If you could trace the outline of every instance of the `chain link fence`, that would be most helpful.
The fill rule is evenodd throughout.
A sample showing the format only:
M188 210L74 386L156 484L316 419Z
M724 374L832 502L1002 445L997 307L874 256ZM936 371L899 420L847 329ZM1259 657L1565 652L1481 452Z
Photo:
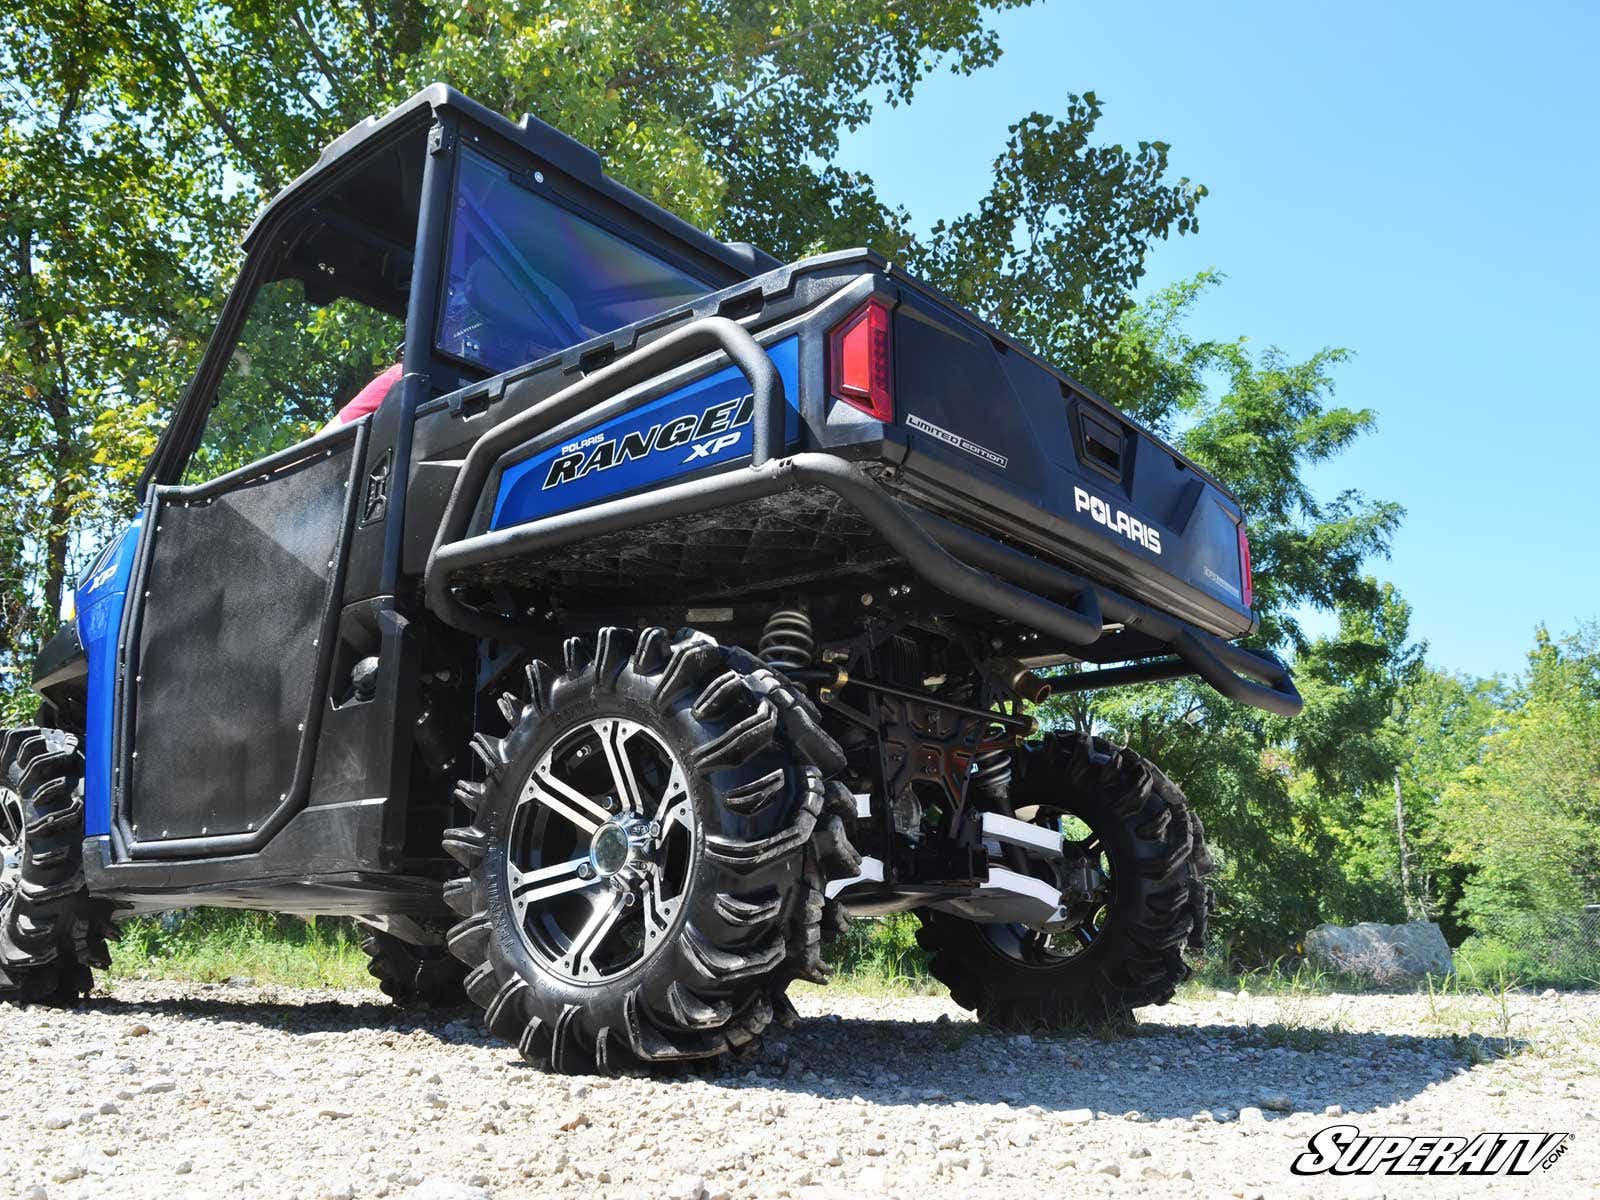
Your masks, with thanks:
M1551 913L1509 913L1480 922L1478 935L1484 942L1497 943L1505 949L1508 969L1519 976L1566 981L1572 984L1600 985L1600 903L1574 911Z

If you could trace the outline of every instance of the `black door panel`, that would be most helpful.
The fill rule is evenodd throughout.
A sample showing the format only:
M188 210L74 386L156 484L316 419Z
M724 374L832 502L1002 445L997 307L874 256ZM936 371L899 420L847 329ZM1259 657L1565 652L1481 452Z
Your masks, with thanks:
M332 628L342 590L342 567L356 510L365 424L299 446L201 487L160 489L146 527L151 537L132 638L122 756L124 788L118 823L138 855L238 852L259 845L306 801L320 715L325 704Z

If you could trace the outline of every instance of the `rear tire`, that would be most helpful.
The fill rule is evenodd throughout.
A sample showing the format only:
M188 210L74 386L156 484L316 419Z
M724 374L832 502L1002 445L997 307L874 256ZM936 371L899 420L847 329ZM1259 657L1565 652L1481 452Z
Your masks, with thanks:
M465 987L493 1033L515 1045L527 1061L559 1071L612 1073L645 1065L709 1058L750 1045L770 1022L784 986L793 977L826 978L820 955L823 869L813 839L822 831L835 861L848 792L823 780L844 763L806 696L750 655L698 633L606 628L594 639L568 639L561 675L538 662L528 668L528 694L501 700L512 728L504 740L478 735L474 743L489 778L460 786L458 797L475 813L472 825L446 832L445 847L470 873L446 889L446 899L464 919L449 934L450 950L470 967Z
M1211 898L1206 879L1213 867L1201 823L1178 788L1150 762L1130 750L1085 734L1058 734L1017 754L1010 802L1017 811L1062 809L1089 825L1110 865L1110 892L1092 937L1083 937L1070 953L1057 953L1054 942L1018 926L985 926L945 912L921 912L918 942L930 955L930 972L949 987L953 1000L996 1027L1021 1031L1050 1030L1101 1022L1127 1023L1135 1006L1167 1003L1189 973L1181 948L1203 946Z
M77 737L58 730L29 727L5 731L0 737L0 842L4 843L4 873L0 880L0 1000L72 1005L93 989L93 968L110 966L107 938L114 935L108 907L89 898L81 869L84 832L83 761Z
M419 945L404 940L386 931L368 927L363 931L362 948L369 958L368 971L378 982L381 991L397 1004L441 1008L459 1006L466 1002L464 983L465 967L442 942L437 945Z

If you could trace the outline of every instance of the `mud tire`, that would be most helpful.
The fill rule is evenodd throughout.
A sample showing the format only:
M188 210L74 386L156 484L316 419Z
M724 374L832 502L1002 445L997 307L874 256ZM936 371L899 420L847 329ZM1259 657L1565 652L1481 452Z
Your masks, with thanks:
M369 958L368 971L378 982L380 990L394 1002L404 1006L443 1008L459 1006L467 1003L463 980L467 969L444 945L418 945L381 930L366 927L363 931L362 948Z
M828 844L832 870L848 866L854 850L837 851L832 841L843 829L839 808L850 799L824 780L843 766L844 754L823 730L815 708L794 685L747 653L695 632L606 628L593 639L568 639L560 673L538 661L529 666L525 693L501 699L511 728L504 740L478 734L474 742L486 779L462 784L457 796L474 814L471 824L446 832L445 847L468 872L446 888L446 900L463 919L449 933L449 949L467 966L466 989L492 1033L517 1046L525 1060L562 1073L610 1073L709 1058L750 1046L772 1019L788 979L820 975L821 866L816 838ZM508 843L521 791L544 752L585 722L617 716L649 729L681 764L699 831L672 926L640 961L612 978L590 983L565 978L531 951L515 916L507 875Z
M22 829L18 858L0 896L0 1000L68 1006L92 992L93 968L110 966L107 939L114 936L109 907L90 898L85 886L82 865L84 830L83 760L77 736L58 730L26 726L0 733L0 779L10 811L7 822Z
M1206 879L1213 869L1201 822L1177 786L1149 761L1128 749L1083 733L1051 735L1040 746L1017 753L1010 802L1020 810L1036 804L1067 809L1100 834L1112 864L1113 894L1101 932L1081 953L1048 966L1024 963L1001 950L980 925L948 913L921 912L918 942L930 955L930 971L949 987L953 999L992 1026L1017 1031L1052 1030L1104 1023L1126 1024L1137 1007L1168 1002L1189 973L1181 950L1204 945L1212 895Z

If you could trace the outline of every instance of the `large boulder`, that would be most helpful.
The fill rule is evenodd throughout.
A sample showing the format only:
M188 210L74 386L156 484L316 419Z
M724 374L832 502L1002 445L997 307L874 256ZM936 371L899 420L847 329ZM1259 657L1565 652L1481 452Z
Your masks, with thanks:
M1451 951L1438 925L1431 922L1414 922L1397 925L1365 922L1349 927L1324 924L1312 929L1304 939L1306 957L1322 967L1387 985L1417 982L1430 975L1441 977L1454 972Z

